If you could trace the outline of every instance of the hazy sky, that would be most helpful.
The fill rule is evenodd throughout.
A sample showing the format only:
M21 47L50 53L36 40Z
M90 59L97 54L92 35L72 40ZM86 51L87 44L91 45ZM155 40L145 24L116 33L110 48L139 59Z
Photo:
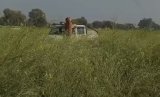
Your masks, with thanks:
M153 18L159 22L158 20L160 20L160 0L0 0L0 15L2 15L2 13L3 9L8 8L14 9L16 10L20 10L27 15L27 14L31 9L35 8L39 8L43 10L46 14L49 20L58 21L63 19L68 16L72 17L72 18L76 17L80 17L82 16L86 17L89 21L98 20L117 20L120 22L136 22L140 19L145 17L149 17Z

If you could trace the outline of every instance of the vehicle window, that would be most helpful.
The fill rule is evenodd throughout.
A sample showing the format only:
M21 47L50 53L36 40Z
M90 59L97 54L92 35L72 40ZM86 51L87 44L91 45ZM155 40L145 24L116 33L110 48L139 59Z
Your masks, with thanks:
M77 27L77 34L84 34L84 27Z
M60 27L61 28L55 28L54 33L55 34L63 34L65 31L65 29Z

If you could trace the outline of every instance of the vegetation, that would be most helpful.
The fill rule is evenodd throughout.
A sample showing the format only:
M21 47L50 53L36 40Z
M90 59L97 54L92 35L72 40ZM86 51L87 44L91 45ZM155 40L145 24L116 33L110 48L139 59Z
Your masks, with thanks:
M100 30L99 37L93 40L89 40L84 38L80 39L71 39L65 38L61 40L56 40L48 36L48 29L44 28L22 28L18 30L10 28L0 28L0 97L159 97L160 95L160 39L160 33L157 31L152 31L152 34L148 31L142 30L131 30L127 31L121 30Z
M121 24L110 21L94 21L92 24L93 27L96 28L103 28L118 29L124 30L135 29L136 28L135 25L131 24L132 23ZM138 28L143 29L147 29L160 30L160 25L156 23L150 18L145 18L141 20L140 20L138 24Z
M74 24L85 25L89 24L88 23L86 18L85 17L81 17L81 18L74 19L72 20Z
M0 25L5 25L16 26L20 26L25 24L26 20L26 16L25 15L20 12L22 11L17 11L13 10L6 8L8 9L4 9L3 14L4 12L4 16L0 18Z
M92 24L93 27L96 28L104 28L117 29L125 30L134 29L136 28L135 25L131 24L132 23L121 24L110 21L94 21Z
M157 30L158 29L159 30L160 29L160 25L157 24L150 18L147 19L145 18L141 20L140 21L138 25L140 28L153 29Z
M12 10L8 8L5 8L3 12L4 16L0 17L0 25L5 26L27 26L32 27L30 26L39 27L44 27L48 26L48 25L45 12L44 12L40 9L32 9L28 14L29 18L27 20L27 17L20 11ZM114 21L105 20L103 21L93 21L92 23L88 23L87 19L84 17L80 17L82 18L77 18L72 20L73 23L81 25L85 25L92 28L103 28L103 29L107 28L114 29L127 30L131 30L136 29L135 25L131 23L122 24L116 23L115 24L116 20ZM151 19L153 18L145 18L141 20L140 20L138 24L138 27L139 29L160 30L160 25L156 23Z
M25 15L21 13L21 11L12 10L8 8L6 10L5 8L3 12L4 16L0 17L0 25L7 26L30 26L43 27L47 26L47 22L45 13L40 9L33 9L28 13L29 15L29 19L27 20Z
M29 14L29 20L28 21L29 25L39 27L43 27L47 25L46 16L44 12L42 10L38 9L32 9L31 13L30 11Z

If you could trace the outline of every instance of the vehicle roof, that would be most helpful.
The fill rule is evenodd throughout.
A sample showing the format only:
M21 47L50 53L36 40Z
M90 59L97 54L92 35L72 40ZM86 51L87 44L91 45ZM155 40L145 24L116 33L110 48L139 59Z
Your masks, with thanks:
M65 27L65 25L61 24L57 24L52 26L53 27L57 27L57 28L61 27ZM75 27L87 27L84 25L75 25Z
M53 25L53 27L63 27L65 26L60 24L58 25Z
M76 25L76 27L87 27L84 25Z

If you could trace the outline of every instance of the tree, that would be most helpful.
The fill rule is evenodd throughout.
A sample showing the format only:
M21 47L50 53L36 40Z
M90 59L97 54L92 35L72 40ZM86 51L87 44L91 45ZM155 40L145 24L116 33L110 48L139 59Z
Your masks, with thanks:
M144 19L140 20L139 24L137 25L141 28L151 28L152 26L153 21L152 20L151 18L146 19L145 17Z
M133 29L137 28L132 24L131 23L121 24L118 23L115 25L117 29L126 30Z
M143 28L152 29L160 29L160 25L156 24L151 18L145 18L141 20L140 19L139 25L138 23L139 28Z
M4 17L2 17L3 24L14 26L20 26L24 24L25 24L26 18L26 16L25 15L20 12L22 11L17 11L13 10L6 8L8 9L4 9L3 14L4 12Z
M119 29L126 30L127 28L125 24L118 24L117 22L116 27L116 29Z
M156 30L160 30L160 25L156 24L157 23L152 23L152 27Z
M116 24L114 22L110 21L94 21L92 24L93 27L96 28L108 28L113 29L114 28Z
M46 16L44 12L40 9L32 9L31 13L30 11L29 13L29 17L28 24L32 26L41 27L48 25L47 24Z
M115 23L111 21L103 21L103 28L108 28L113 29L115 25Z
M127 29L134 29L137 28L133 25L135 24L128 23L124 25L128 26L127 27Z
M129 23L125 24L121 24L110 21L95 21L92 23L92 27L97 28L106 28L115 29L113 28L125 30L131 29L135 29L135 26L133 24Z
M5 25L4 18L5 17L0 17L0 25Z
M86 18L85 17L81 17L81 18L74 19L72 20L74 24L83 25L87 25L87 23L88 23Z
M92 24L93 27L96 28L103 28L103 22L99 21L94 21Z

